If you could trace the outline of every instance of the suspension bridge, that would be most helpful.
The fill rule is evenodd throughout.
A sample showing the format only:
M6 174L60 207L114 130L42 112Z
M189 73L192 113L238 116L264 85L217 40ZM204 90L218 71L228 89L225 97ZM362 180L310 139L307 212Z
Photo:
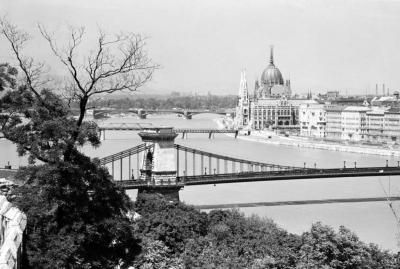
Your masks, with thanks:
M139 193L146 192L157 192L168 196L173 199L179 199L179 190L186 186L214 184L284 180L318 179L329 178L358 177L391 176L400 175L400 165L398 161L396 166L389 166L388 161L385 166L367 167L357 167L356 163L351 167L345 165L339 168L329 168L305 167L298 167L260 162L226 156L184 146L173 143L178 133L172 128L151 128L138 133L144 143L131 148L100 159L100 164L107 167L115 182L124 189L138 189Z

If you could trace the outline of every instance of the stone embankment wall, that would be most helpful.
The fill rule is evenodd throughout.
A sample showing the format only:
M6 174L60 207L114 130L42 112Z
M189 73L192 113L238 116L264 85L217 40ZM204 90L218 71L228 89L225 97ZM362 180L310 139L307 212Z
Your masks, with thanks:
M23 237L27 221L26 215L10 203L7 199L5 195L0 195L0 269L17 269L21 268L21 264L20 264L23 246ZM0 194L7 194L13 183L4 179L0 179Z

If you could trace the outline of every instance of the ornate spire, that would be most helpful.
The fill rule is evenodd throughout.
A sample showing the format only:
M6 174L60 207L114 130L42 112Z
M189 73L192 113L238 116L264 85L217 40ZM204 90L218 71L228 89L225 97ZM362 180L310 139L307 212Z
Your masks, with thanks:
M273 45L271 45L270 48L270 64L273 65L274 65L273 52Z
M247 80L246 77L246 71L244 68L241 73L241 77L239 91L239 96L244 99L242 100L247 100L248 98Z

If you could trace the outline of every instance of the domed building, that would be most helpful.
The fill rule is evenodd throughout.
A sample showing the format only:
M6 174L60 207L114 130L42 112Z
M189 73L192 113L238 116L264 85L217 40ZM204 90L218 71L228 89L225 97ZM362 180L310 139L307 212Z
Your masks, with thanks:
M270 55L270 59L269 64L262 73L260 80L261 83L256 82L255 93L255 98L260 98L273 97L277 98L285 96L285 97L290 98L291 95L290 80L284 81L282 74L279 69L275 66L274 61L273 52L273 48L271 45Z
M315 102L311 100L297 100L291 98L292 94L290 80L285 81L280 70L275 66L274 61L273 48L271 45L269 65L262 72L260 80L255 81L254 95L249 97L247 86L246 75L242 72L239 90L239 95L236 113L235 123L238 128L249 128L257 130L261 130L267 128L276 128L291 129L298 127L299 105L303 103Z

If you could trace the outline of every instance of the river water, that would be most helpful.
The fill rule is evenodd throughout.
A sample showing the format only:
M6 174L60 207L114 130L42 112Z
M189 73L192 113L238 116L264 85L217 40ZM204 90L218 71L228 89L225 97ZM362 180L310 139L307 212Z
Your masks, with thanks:
M246 183L210 185L185 187L180 193L181 200L189 204L199 205L212 204L264 202L340 198L380 197L385 196L382 186L394 196L400 194L400 177L371 177L364 178L313 179L307 180ZM395 218L386 202L365 202L360 203L283 206L243 208L239 209L247 215L256 214L262 217L272 218L278 225L290 232L299 234L309 229L314 222L320 221L337 229L341 224L355 231L362 241L375 243L386 249L396 252L400 249L397 244L397 228ZM392 158L384 156L370 155L273 145L236 139L223 134L217 134L214 139L208 139L208 134L189 134L187 139L177 138L175 143L206 151L229 156L263 162L302 167L305 161L310 167L317 163L317 167L342 167L345 160L348 166L357 161L357 166L384 166L387 158L391 165L397 164L398 158ZM133 117L111 118L104 122L121 123L150 123L156 126L169 126L185 128L217 128L214 119L219 116L211 114L194 115L193 120L187 120L171 115L149 115L148 119L142 120ZM97 150L86 146L83 151L93 157L103 157L142 143L136 132L122 131L107 131L106 138ZM15 166L26 164L26 159L18 157L15 152L15 146L4 140L0 140L0 166L4 166L8 161ZM400 213L400 202L394 202L394 206ZM136 194L134 190L127 193L135 200Z

